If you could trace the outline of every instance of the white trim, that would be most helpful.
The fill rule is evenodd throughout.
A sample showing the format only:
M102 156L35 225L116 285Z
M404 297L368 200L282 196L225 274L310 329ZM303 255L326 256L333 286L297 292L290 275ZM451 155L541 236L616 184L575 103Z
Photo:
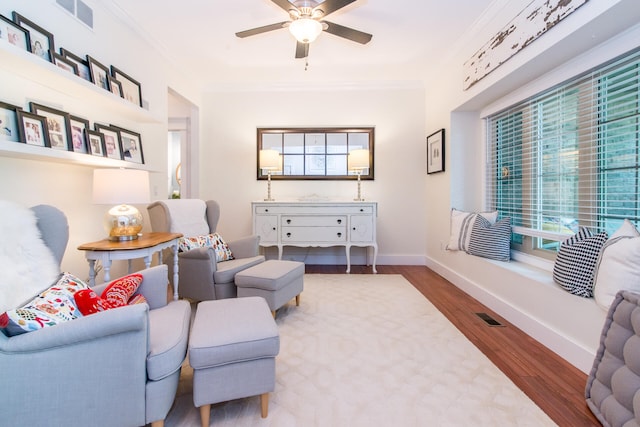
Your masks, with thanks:
M571 237L571 234L556 232L547 231L525 227L519 226L512 226L512 231L517 234L535 237L540 237L549 240L558 241L560 242L565 240L569 237Z

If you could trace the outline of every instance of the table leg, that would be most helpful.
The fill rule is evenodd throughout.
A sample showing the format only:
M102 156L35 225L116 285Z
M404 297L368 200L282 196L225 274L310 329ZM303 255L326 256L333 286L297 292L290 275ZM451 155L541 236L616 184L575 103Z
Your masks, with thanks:
M374 274L378 273L377 272L376 267L376 263L378 251L378 247L377 244L373 244L375 245L372 245L374 251L372 269Z
M95 285L95 275L96 277L95 268L95 263L96 261L92 259L93 260L88 260L89 264L89 283L90 287L96 286Z
M179 277L178 254L178 247L177 243L171 247L174 257L174 270L173 268L174 273L173 277L174 293L174 300L178 300L179 297L178 292Z
M350 273L350 246L346 245L345 247L346 257L347 266L346 273Z
M144 258L145 267L148 269L151 265L152 257L153 256L152 254L145 257Z
M104 282L106 283L110 281L110 270L112 262L111 260L103 260L104 274Z

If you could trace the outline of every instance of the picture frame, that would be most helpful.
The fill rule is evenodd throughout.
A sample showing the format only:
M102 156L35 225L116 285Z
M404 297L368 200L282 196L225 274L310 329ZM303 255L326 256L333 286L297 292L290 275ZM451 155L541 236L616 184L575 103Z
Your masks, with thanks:
M30 50L30 38L29 31L4 16L0 15L0 39L6 40L9 43L29 52Z
M95 130L102 134L104 142L105 156L106 157L117 160L123 160L119 129L108 125L95 124L94 126Z
M88 146L88 142L87 133L89 129L90 125L88 120L72 115L69 116L71 139L71 149L73 152L84 153L89 153Z
M87 129L86 133L88 142L88 149L90 154L95 156L102 157L106 157L106 153L104 143L104 138L103 134L95 130Z
M144 164L144 159L141 138L140 134L111 124L111 127L118 130L122 149L122 160L133 162L133 163Z
M21 128L17 112L22 109L21 107L0 101L0 140L15 142L21 142Z
M17 12L13 11L12 16L15 23L29 32L29 51L34 54L49 62L53 62L53 59L49 53L55 51L54 37L53 34Z
M109 68L104 65L89 55L87 55L87 61L88 61L91 78L91 81L97 86L110 92L109 77Z
M142 98L141 87L140 83L122 71L118 68L112 65L111 68L111 75L117 80L121 83L122 89L122 97L127 100L140 107L143 107Z
M121 84L121 82L110 75L108 76L109 80L110 88L111 92L121 98L123 98L122 82Z
M429 174L441 172L445 171L445 129L441 129L426 137L427 149L427 173Z
M43 116L22 110L18 110L17 114L20 127L20 138L23 143L31 145L46 147L50 147L48 127L47 124L47 118Z
M32 102L29 103L31 113L46 117L49 140L50 148L66 151L71 151L71 138L70 119L69 114L63 111L53 108Z
M88 61L73 53L64 48L60 48L60 52L62 56L68 60L76 64L77 68L77 75L87 81L92 82L91 78L91 74Z
M78 76L78 69L77 64L69 60L62 55L56 52L50 52L54 64L60 68L73 74Z

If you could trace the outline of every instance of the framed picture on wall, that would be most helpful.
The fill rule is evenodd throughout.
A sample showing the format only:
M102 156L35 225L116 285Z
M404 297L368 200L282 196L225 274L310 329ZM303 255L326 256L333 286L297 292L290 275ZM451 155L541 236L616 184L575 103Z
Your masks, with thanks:
M440 172L444 172L445 168L445 129L441 129L428 136L426 140L427 144L427 173L430 174Z
M47 118L33 113L21 110L17 111L21 135L21 141L27 144L46 147L50 147L48 130L47 125Z
M86 80L91 82L91 75L89 65L87 60L80 57L72 53L64 48L61 48L60 51L63 57L69 61L75 63L77 68L77 75Z
M106 157L113 159L119 160L123 160L122 154L121 141L120 143L119 131L118 129L107 125L95 124L95 130L102 134L104 141L105 153Z
M0 15L0 39L3 39L7 41L11 44L17 46L23 50L30 51L30 43L29 32L4 16Z
M49 137L50 147L56 149L67 151L69 151L71 146L71 135L69 114L63 111L35 103L31 102L30 107L31 112L42 116L46 117Z
M87 58L89 66L91 77L91 81L96 85L106 90L110 91L109 78L109 69L94 58L88 55Z
M91 155L101 157L105 157L104 137L102 133L94 130L87 129L88 148Z
M17 112L23 108L10 104L6 103L0 101L0 140L20 142L20 127Z
M55 51L54 40L53 34L26 18L15 11L13 13L13 21L29 32L30 52L49 62L53 62L50 52Z
M130 161L135 163L144 164L144 160L142 148L141 135L138 133L112 125L112 128L118 129L122 150L123 160Z
M87 132L89 129L89 121L85 119L76 116L70 115L70 119L71 141L72 151L82 153L88 153L88 149Z
M53 63L60 68L73 74L78 76L78 69L77 64L69 60L62 55L58 53L54 52L50 52L50 54L53 59Z
M135 104L142 107L142 102L141 87L140 83L132 78L128 75L112 65L111 68L111 73L113 77L121 83L122 91L122 97Z

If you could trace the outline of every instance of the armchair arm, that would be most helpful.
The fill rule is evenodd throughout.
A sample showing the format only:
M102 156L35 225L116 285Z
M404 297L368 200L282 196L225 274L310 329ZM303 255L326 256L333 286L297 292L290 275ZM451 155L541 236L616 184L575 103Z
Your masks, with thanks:
M259 254L259 236L255 235L235 240L227 243L233 254L234 258L248 258L256 256Z

